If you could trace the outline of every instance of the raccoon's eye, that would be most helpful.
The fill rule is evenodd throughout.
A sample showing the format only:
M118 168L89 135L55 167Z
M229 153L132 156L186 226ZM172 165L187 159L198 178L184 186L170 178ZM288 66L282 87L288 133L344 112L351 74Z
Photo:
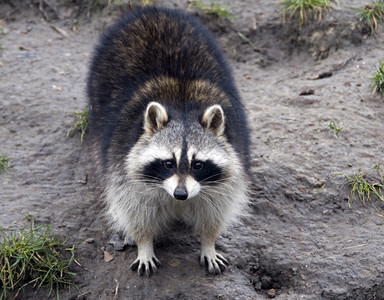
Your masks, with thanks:
M203 166L203 162L199 161L196 161L192 163L192 167L194 170L198 170L202 169Z
M163 162L163 166L168 169L170 169L174 168L174 165L173 161L168 160Z

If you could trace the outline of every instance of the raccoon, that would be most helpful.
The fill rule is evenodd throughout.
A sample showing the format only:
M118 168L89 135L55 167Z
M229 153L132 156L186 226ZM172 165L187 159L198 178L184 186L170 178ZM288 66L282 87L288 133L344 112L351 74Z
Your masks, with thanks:
M241 215L248 203L249 175L249 133L245 112L228 65L222 53L209 32L196 18L181 11L156 7L145 7L131 13L119 20L106 31L95 48L90 67L87 89L89 101L90 135L93 140L103 188L107 215L111 227L136 242L138 249L137 259L129 267L140 274L152 275L161 265L154 253L154 240L177 220L191 227L200 235L201 248L200 263L205 265L210 273L221 274L228 265L227 260L215 250L215 240L222 230Z

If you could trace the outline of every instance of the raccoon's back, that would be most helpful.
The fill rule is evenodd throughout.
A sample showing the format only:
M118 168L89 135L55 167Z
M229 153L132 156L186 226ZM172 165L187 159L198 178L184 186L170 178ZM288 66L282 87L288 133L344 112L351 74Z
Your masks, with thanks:
M225 97L219 97L212 93L211 101L217 104L222 104L224 111L231 123L228 134L230 138L239 139L244 146L240 152L247 152L248 134L245 115L229 68L220 49L216 45L211 35L195 18L180 11L162 8L148 7L136 11L126 16L115 24L104 34L95 50L88 79L88 93L90 109L90 129L92 134L102 141L102 153L106 154L117 129L126 132L124 140L115 142L120 145L120 154L127 153L143 132L142 125L143 112L150 101L162 101L164 105L176 106L176 110L196 110L212 103L206 103L200 99L195 99L198 92L200 98L206 96L194 86L188 88L191 82L197 82L212 83L212 87L218 90L217 95L225 93ZM156 95L153 84L158 84L161 95ZM177 80L177 89L169 82L173 79ZM152 86L146 90L148 83Z
M209 32L192 17L180 11L149 7L134 12L119 21L106 32L95 50L95 54L92 62L88 85L88 92L92 107L98 114L98 109L118 106L117 102L129 99L136 89L152 78L163 76L180 79L185 81L198 79L211 81L225 88L232 86L232 78L222 55L212 39Z

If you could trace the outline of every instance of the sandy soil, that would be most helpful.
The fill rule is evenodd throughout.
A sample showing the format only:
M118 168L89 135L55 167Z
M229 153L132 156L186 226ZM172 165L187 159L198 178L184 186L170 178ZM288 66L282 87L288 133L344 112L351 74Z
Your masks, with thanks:
M357 24L352 10L345 8L335 11L321 23L304 29L298 36L296 26L283 26L278 16L278 8L268 0L242 1L233 0L230 7L237 17L231 23L202 18L214 32L229 58L249 115L253 142L251 167L255 176L253 203L250 216L243 224L231 228L218 239L217 246L231 262L229 269L221 276L208 275L198 264L199 243L196 237L180 225L157 242L157 256L163 263L163 268L152 278L141 278L127 268L137 253L133 246L118 252L108 243L112 235L103 222L87 154L87 140L82 144L77 134L66 136L74 121L73 112L82 110L86 106L85 87L87 68L93 46L103 28L127 7L101 13L81 11L75 3L44 8L45 16L39 10L38 1L8 1L0 3L0 20L7 33L1 41L0 74L0 153L8 155L11 164L7 173L0 175L0 226L12 229L22 227L26 216L35 216L39 224L51 224L57 234L71 237L70 243L78 243L90 238L94 239L94 243L82 243L78 248L78 257L84 268L77 267L75 281L79 289L62 292L61 299L265 299L272 297L279 299L384 299L384 221L370 204L364 206L356 199L349 208L347 200L349 188L342 174L351 175L359 169L375 176L374 166L384 162L383 98L372 96L369 81L378 59L383 59L384 44L381 31L374 36L367 35L367 30ZM28 289L19 299L42 299L46 297L46 289L36 293ZM330 121L338 122L343 129L337 137L327 127ZM115 257L111 262L104 261L102 246ZM314 80L320 73L333 72L331 77ZM345 1L344 6L357 6L360 1ZM187 3L180 1L173 2L186 9ZM311 95L299 96L303 92L313 90ZM375 203L381 214L383 205ZM249 39L240 38L239 31ZM87 174L87 183L82 182Z

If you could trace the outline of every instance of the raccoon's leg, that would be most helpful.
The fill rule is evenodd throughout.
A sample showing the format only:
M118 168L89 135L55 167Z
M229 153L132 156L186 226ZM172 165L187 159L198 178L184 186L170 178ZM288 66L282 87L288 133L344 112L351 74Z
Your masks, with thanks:
M136 243L138 247L138 256L136 260L131 264L130 269L137 272L141 277L144 273L148 276L156 272L158 267L161 267L161 263L156 257L154 253L153 244L153 237L148 235L136 240Z
M136 243L134 239L129 236L125 236L124 241L124 245L135 246L136 246Z
M201 251L200 262L202 266L206 265L210 273L221 274L226 268L229 265L226 259L220 254L216 252L215 247L215 241L217 234L203 229L201 236Z

